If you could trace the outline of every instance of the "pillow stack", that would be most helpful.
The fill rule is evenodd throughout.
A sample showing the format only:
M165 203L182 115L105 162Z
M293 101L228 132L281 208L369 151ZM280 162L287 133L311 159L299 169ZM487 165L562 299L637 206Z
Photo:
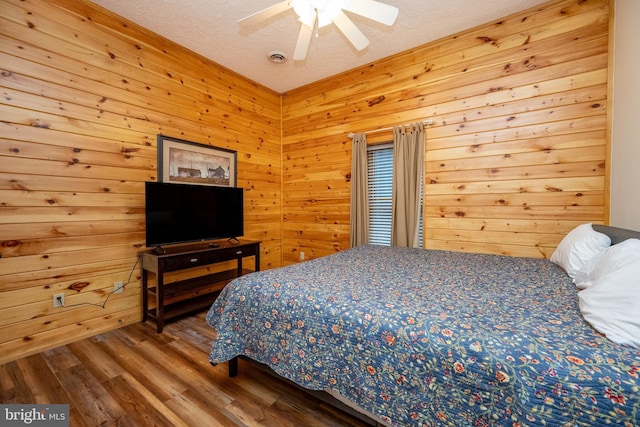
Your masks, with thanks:
M563 240L550 260L564 268L568 275L573 278L579 290L579 304L583 317L597 330L616 343L640 348L640 239L629 239L610 247L609 237L593 230L591 224L583 224L570 232Z
M589 261L596 255L611 246L611 240L607 235L594 231L591 223L583 224L575 228L565 236L553 254L550 260L564 269L570 277L575 279L576 273Z

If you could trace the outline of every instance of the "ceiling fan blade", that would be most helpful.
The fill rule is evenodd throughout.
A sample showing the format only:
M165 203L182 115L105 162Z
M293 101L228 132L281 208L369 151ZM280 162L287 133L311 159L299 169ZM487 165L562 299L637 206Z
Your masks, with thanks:
M305 60L307 55L313 31L313 30L305 24L301 24L299 35L297 41L296 46L293 57L294 61L301 61Z
M288 10L292 8L290 4L290 0L285 0L264 9L239 20L238 23L243 26L252 26L260 23L270 18Z
M361 50L367 47L369 43L369 41L364 35L346 15L341 11L333 19L333 23L336 25L349 41L357 50Z
M393 25L398 15L398 8L373 0L347 0L344 5L343 9L381 23L388 26Z

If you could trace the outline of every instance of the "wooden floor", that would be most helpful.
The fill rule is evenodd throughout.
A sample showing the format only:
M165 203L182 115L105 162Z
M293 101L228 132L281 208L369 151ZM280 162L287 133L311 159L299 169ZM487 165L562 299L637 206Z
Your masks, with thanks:
M45 404L65 403L70 405L71 426L248 426L362 426L366 424L315 399L310 396L242 361L239 362L240 372L236 378L228 378L227 363L214 367L207 362L212 331L204 320L204 313L169 323L162 334L156 334L154 324L139 323L15 361L0 366L0 403Z

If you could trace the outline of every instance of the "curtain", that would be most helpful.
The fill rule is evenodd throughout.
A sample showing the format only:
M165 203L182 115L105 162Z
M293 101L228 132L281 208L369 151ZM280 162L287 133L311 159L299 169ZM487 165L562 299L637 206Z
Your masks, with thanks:
M420 194L422 185L424 161L424 132L422 123L417 123L406 126L393 127L394 141L393 193L391 242L391 246L414 247L419 247Z
M356 247L368 243L369 224L368 217L368 177L367 146L366 135L363 133L353 135L352 153L351 188L350 211L350 247Z

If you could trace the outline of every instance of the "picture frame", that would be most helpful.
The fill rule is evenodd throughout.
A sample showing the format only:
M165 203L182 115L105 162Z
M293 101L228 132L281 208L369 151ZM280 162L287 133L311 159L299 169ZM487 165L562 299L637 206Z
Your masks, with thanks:
M157 139L158 165L158 182L218 186L237 187L237 152L233 150L201 144L186 140L158 134Z

